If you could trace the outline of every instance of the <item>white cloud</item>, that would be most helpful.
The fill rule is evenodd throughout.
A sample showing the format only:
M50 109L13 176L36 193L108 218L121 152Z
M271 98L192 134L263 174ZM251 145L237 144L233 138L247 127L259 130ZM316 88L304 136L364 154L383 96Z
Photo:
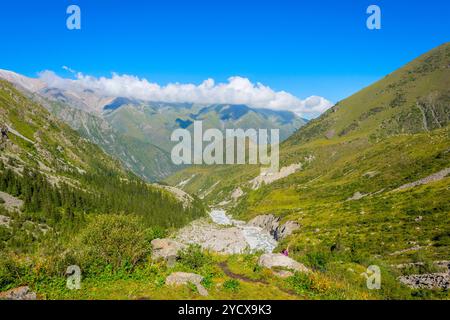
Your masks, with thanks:
M212 79L207 79L198 85L190 84L173 83L163 86L135 76L112 74L111 78L103 77L97 77L76 73L75 79L68 79L57 76L54 72L45 71L40 74L40 78L50 86L63 89L78 90L90 89L106 96L118 96L148 101L179 102L186 102L208 104L245 104L257 108L266 108L276 110L287 110L295 112L301 116L316 115L322 113L332 106L331 102L319 96L312 96L303 100L285 91L276 91L260 83L252 83L249 79L237 76L231 77L224 83L217 83Z
M69 72L74 74L75 72L76 74L76 71L67 66L62 66L62 70L63 69Z

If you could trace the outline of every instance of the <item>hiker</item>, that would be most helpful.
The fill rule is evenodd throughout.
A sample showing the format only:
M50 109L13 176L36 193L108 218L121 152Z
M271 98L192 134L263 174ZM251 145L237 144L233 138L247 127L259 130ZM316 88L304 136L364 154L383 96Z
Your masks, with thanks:
M288 255L289 257L289 251L290 245L288 245L288 247L282 251L282 254L287 257Z

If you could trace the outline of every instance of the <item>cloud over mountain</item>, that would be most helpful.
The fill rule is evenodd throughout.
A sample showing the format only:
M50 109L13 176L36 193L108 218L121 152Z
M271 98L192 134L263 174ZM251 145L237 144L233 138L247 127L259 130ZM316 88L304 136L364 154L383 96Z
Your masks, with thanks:
M149 101L182 102L213 104L245 104L257 108L266 108L276 110L290 110L302 116L315 115L320 114L332 106L331 102L322 97L312 96L303 100L285 91L276 91L260 83L252 83L249 79L237 76L229 78L227 82L217 83L212 79L207 79L198 85L192 84L171 83L164 86L130 75L121 75L113 73L111 77L95 77L77 72L74 79L63 78L50 71L40 72L39 78L51 87L74 90L81 90L90 89L106 96L118 96Z

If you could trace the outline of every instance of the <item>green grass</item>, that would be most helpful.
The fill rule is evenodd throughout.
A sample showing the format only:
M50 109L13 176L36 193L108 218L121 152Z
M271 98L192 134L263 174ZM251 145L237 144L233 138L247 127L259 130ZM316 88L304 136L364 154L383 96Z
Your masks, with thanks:
M450 177L429 184L395 192L399 186L413 182L450 167L450 97L449 93L450 77L450 44L446 43L341 102L333 108L298 131L280 146L280 164L284 166L301 162L303 166L301 170L288 177L256 190L250 188L249 181L259 173L258 166L244 166L192 167L182 171L166 180L173 185L194 176L184 188L191 192L211 188L215 182L220 181L205 200L213 206L229 198L232 191L239 186L245 191L245 196L238 200L237 206L229 206L228 210L237 218L247 220L262 214L273 214L283 219L300 222L301 229L279 244L279 250L288 246L295 258L325 275L337 283L341 280L347 287L349 279L356 279L372 261L384 266L389 284L385 292L380 295L384 298L448 298L447 294L419 292L411 293L404 292L396 278L400 273L389 265L410 262L422 262L429 266L438 260L447 260L450 255L449 239L450 211ZM306 292L311 292L309 280L298 278L293 285ZM346 201L357 192L367 195L360 200ZM350 295L331 294L344 299ZM359 270L354 275L346 269Z

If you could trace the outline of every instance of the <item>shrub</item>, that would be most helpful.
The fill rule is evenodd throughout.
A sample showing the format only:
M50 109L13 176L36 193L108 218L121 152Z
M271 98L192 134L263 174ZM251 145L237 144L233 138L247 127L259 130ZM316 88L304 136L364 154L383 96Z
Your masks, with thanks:
M199 245L190 245L189 247L184 250L180 253L180 260L179 258L180 263L189 268L195 270L202 268L202 267L211 263L211 259L208 255L204 253Z
M11 230L8 228L4 226L0 225L0 246L3 241L7 241L11 238L12 234Z
M240 283L238 280L234 279L228 279L230 280L226 280L223 284L223 288L230 291L237 292L240 290Z
M4 204L5 202L5 201L1 196L0 198L0 204Z
M332 258L330 253L323 251L313 251L315 252L310 252L306 254L306 260L308 265L315 270L321 271L322 272L326 271L327 267L328 264L331 259Z
M95 221L90 222L87 226L81 233L75 242L76 246L74 250L75 255L78 259L80 266L84 269L103 268L109 265L115 270L129 266L134 267L137 263L145 258L149 251L149 247L145 237L145 233L140 220L136 217L132 216L118 215L100 215L95 217Z
M290 277L286 280L288 283L296 293L300 294L304 294L306 292L311 291L311 290L313 286L313 282L307 274L301 273L296 273L291 277Z
M155 226L145 230L145 236L147 241L150 242L153 240L157 239L161 239L167 237L167 230L159 226Z
M20 263L15 259L9 255L4 254L0 253L0 291L5 291L14 287L16 287L25 284L22 283L23 279L30 271L28 267Z

